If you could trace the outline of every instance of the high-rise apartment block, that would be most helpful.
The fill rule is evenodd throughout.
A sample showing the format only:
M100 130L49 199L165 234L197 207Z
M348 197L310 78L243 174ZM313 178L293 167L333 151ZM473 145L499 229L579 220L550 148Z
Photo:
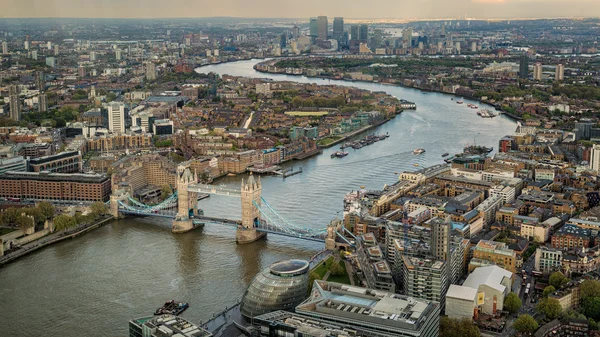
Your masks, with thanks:
M112 102L107 106L108 112L109 130L116 133L125 133L126 128L125 121L125 105L120 102Z
M555 81L563 81L564 79L564 66L563 64L559 64L556 66L555 73Z
M533 71L533 79L537 81L543 80L542 79L542 64L538 62L536 63L535 63Z
M2 53L6 55L7 53L8 55L8 45L7 41L3 41L2 44Z
M520 59L519 66L519 78L525 79L528 78L529 68L529 59L527 55L526 54L522 54Z
M46 112L48 109L47 96L45 93L41 93L38 97L38 108L39 112Z
M595 171L599 173L600 173L600 144L594 144L591 150L590 161L590 168Z
M156 68L153 62L147 62L145 65L145 78L150 81L155 80L156 80L157 75L156 74Z
M13 120L18 121L22 120L21 119L21 110L19 94L20 94L19 90L19 86L13 85L9 87L10 112L10 116Z

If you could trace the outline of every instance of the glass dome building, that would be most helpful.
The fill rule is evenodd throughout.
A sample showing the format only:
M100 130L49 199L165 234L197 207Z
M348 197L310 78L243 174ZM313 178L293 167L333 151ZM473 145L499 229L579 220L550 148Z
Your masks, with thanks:
M241 306L241 312L246 318L250 318L277 310L292 310L306 298L309 278L309 261L292 259L276 262L256 275L245 292L242 299Z

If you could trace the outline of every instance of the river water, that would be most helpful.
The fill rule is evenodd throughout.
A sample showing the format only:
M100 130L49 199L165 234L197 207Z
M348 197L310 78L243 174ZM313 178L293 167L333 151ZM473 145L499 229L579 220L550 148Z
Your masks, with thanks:
M83 236L42 249L0 269L0 336L126 336L128 319L149 315L167 299L185 300L192 306L182 315L196 323L205 322L215 313L235 303L256 273L273 262L287 258L307 258L323 248L321 244L289 238L271 236L266 240L240 246L235 244L235 232L229 228L210 225L190 233L171 235L168 220L125 219L114 222ZM303 169L303 173L284 179L277 177L263 177L263 196L280 214L296 225L323 229L329 221L341 215L344 193L363 187L376 189L396 180L399 172L442 162L441 153L458 153L467 143L497 147L499 138L514 131L515 123L503 116L492 119L480 119L471 108L454 103L448 95L374 83L344 82L283 75L258 73L251 68L258 60L251 60L204 67L197 71L253 77L266 77L279 80L353 86L374 91L385 91L399 98L417 102L417 111L407 111L369 133L389 133L389 138L359 150L349 149L350 155L341 159L331 159L330 155L337 147L326 149L323 155L285 165ZM240 219L240 200L235 198L214 196L199 202L207 215ZM237 186L244 176L222 178L218 183ZM416 148L424 148L428 152L417 156L411 153Z

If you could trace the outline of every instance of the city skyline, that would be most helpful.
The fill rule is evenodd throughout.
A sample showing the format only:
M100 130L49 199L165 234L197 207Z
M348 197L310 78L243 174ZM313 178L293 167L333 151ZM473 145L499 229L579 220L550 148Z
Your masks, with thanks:
M341 16L352 19L443 19L458 18L493 19L578 17L600 17L600 7L595 0L429 0L418 1L412 0L401 3L385 0L379 0L374 3L355 0L344 1L336 0L324 2L313 0L302 2L282 2L274 0L257 0L250 6L240 0L228 0L217 3L202 1L191 3L181 0L172 0L168 4L155 0L144 1L144 7L139 0L95 0L84 3L80 0L56 0L49 2L38 0L9 0L2 14L3 18L197 18L220 17L261 18L300 18L320 15Z

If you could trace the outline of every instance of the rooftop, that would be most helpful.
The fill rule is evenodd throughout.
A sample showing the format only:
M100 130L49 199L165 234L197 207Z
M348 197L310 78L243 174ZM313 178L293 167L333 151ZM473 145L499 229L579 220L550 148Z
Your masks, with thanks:
M48 171L38 172L20 172L10 171L0 175L0 179L23 180L61 181L68 182L93 183L101 183L110 179L104 174L83 174L75 173L77 174L49 173Z
M131 322L141 327L146 327L150 329L156 329L152 336L202 337L209 337L213 335L211 333L180 317L172 315L160 315L160 316L141 318L131 320Z
M501 292L504 292L506 288L501 282L506 278L511 278L513 273L497 266L491 265L492 266L479 267L474 270L467 278L463 284L463 286L468 287L475 289L478 289L480 285L484 284Z

